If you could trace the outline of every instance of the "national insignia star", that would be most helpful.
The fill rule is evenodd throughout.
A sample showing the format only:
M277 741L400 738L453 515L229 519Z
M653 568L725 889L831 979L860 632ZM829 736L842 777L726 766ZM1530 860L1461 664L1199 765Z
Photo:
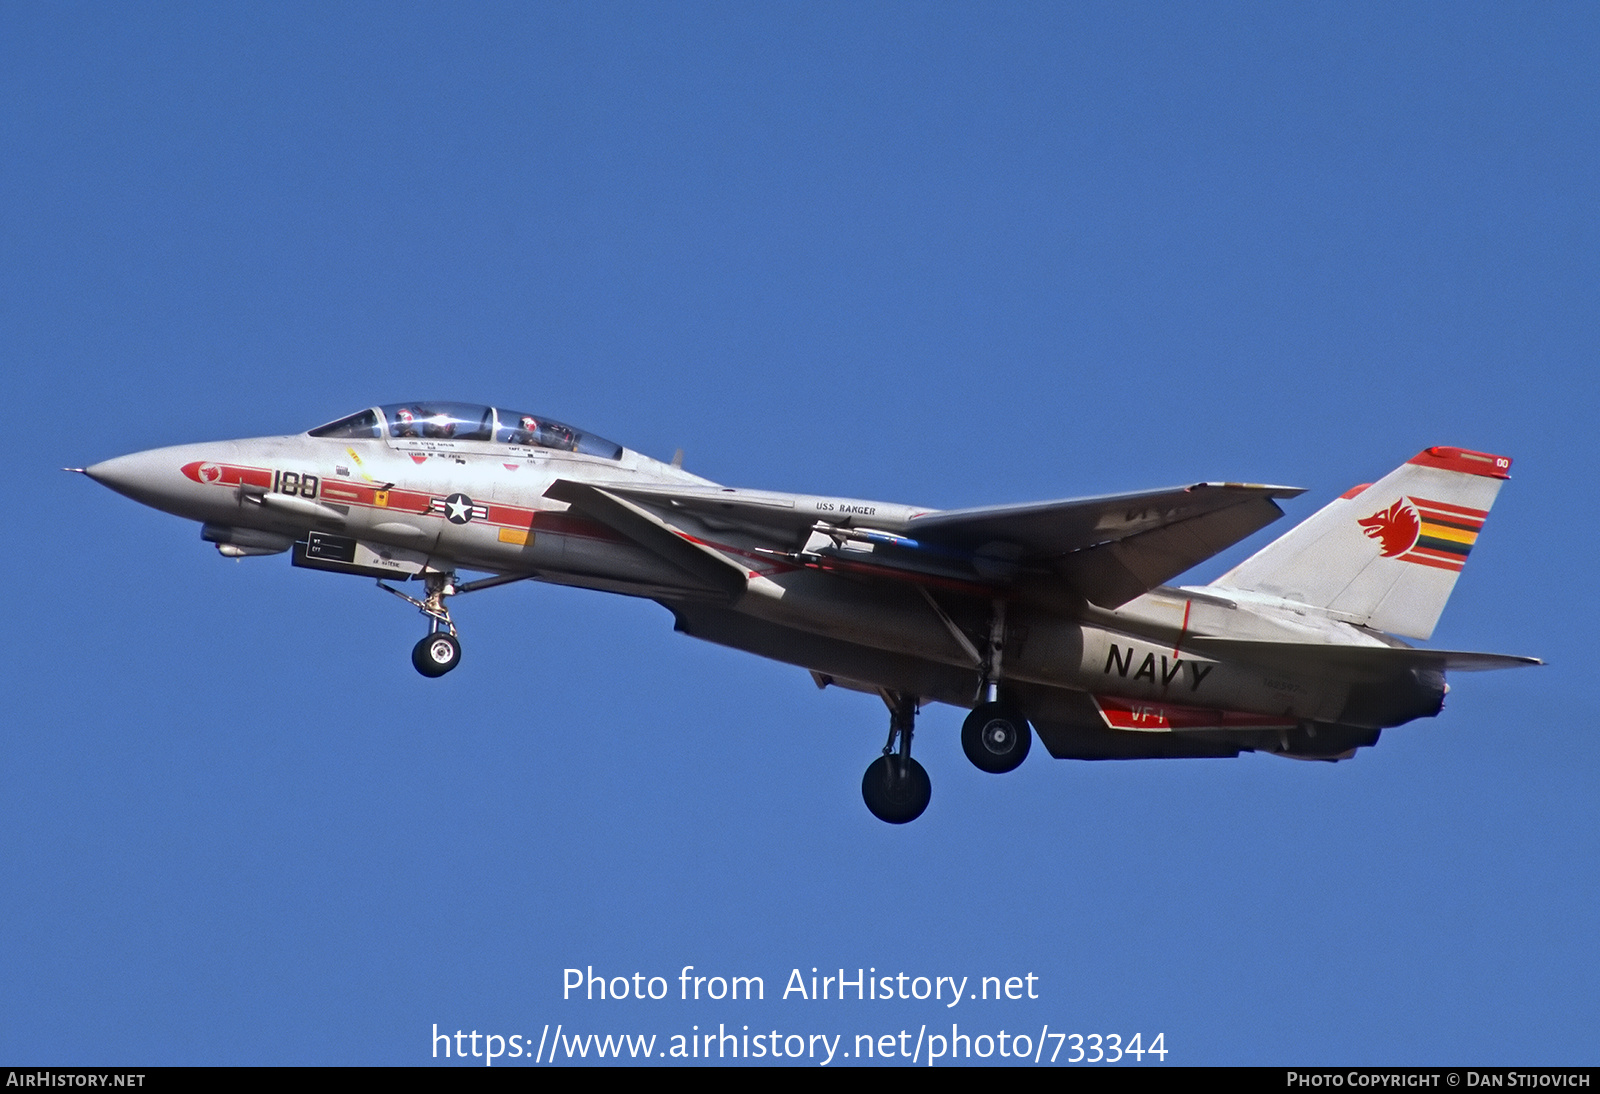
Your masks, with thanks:
M459 494L450 496L446 501L447 519L454 523L463 524L469 522L473 515L473 508L471 500L464 495Z

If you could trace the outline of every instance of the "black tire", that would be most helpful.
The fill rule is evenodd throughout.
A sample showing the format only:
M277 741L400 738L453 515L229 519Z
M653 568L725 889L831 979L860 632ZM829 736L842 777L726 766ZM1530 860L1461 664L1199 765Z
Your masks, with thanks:
M869 811L880 820L892 824L904 824L916 819L924 812L931 798L931 782L924 768L913 757L902 761L899 756L881 756L867 767L862 783L862 795Z
M415 645L412 652L413 665L422 676L433 678L446 674L459 664L461 655L460 645L456 638L447 632L442 631L427 636Z
M961 733L962 747L969 760L979 769L989 773L1002 774L1014 770L1026 759L1031 747L1032 734L1028 722L1021 715L999 703L984 703L975 707L964 722Z

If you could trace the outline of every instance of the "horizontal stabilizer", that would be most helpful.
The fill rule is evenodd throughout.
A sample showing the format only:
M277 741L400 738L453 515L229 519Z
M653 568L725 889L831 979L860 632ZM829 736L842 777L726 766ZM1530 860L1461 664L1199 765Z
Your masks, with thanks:
M1364 676L1373 679L1387 678L1407 669L1427 669L1441 671L1484 671L1542 665L1543 661L1537 658L1489 653L1379 646L1332 645L1209 637L1191 637L1184 640L1185 647L1215 658L1248 662L1267 668L1312 675L1323 674Z

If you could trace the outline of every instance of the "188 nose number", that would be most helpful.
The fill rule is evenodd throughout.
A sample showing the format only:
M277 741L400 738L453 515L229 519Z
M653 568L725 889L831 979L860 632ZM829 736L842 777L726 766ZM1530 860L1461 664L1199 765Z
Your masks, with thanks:
M320 482L319 477L308 473L304 474L287 471L274 471L271 491L314 500L318 497Z

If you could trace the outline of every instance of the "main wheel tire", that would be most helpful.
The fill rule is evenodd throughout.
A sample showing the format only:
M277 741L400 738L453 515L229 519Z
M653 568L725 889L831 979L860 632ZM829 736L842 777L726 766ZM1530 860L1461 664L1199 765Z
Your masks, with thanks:
M904 824L916 819L924 812L931 798L931 782L924 768L913 757L902 761L899 756L881 756L866 769L862 784L863 798L870 812L879 819L890 824Z
M998 703L984 703L974 708L963 724L961 738L963 750L971 762L983 771L1000 774L1012 771L1026 759L1031 747L1032 733L1027 721L1013 710Z
M420 674L426 677L439 677L449 672L459 664L461 653L459 641L451 634L442 631L427 636L414 646L412 654L413 665Z

